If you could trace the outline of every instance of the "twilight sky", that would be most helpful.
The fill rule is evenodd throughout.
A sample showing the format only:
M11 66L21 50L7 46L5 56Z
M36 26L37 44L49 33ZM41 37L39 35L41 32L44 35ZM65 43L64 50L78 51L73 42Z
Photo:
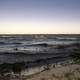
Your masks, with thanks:
M69 34L73 33L76 34L80 34L80 0L0 0L0 34L12 34L10 33L15 34L60 34L58 33L64 34L69 33Z

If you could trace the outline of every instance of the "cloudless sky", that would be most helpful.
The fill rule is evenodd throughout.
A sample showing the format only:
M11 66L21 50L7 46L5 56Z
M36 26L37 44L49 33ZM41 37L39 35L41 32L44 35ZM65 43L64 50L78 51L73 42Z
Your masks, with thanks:
M11 33L14 34L47 34L45 33L52 34L57 34L62 33L60 34L70 33L68 34L72 33L76 33L79 34L80 32L80 0L0 0L0 33L5 34Z

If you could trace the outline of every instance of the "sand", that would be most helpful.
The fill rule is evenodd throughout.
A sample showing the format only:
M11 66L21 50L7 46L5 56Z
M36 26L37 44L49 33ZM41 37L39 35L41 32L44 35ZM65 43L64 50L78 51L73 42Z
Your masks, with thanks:
M49 69L51 70L46 70L37 74L34 75L29 78L25 78L25 80L80 80L80 65L76 64L69 64L71 65L64 66L53 68Z

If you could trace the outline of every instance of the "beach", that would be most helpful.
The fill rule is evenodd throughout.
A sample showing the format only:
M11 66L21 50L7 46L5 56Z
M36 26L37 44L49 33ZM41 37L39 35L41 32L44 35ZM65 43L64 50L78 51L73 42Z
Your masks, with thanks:
M67 74L67 69L69 69L73 68L74 72L75 74L76 70L74 68L79 68L79 63L76 64L76 62L74 60L76 56L75 57L75 53L79 55L80 51L80 37L79 35L73 36L72 34L72 37L68 35L64 36L58 35L59 36L49 35L37 35L37 37L34 35L28 35L30 36L24 35L17 35L13 36L10 35L6 36L0 36L0 76L2 80L27 80L29 77L29 80L67 80L69 79L61 78L64 72L64 75ZM59 75L61 74L60 79L53 77L56 75L58 78L58 73L57 75L56 70L59 74ZM51 75L53 74L52 72L56 73L55 74L52 78ZM42 77L43 73L45 75L44 78L46 78L47 79L43 79L43 75ZM62 72L62 75L61 73L59 72ZM47 76L48 74L49 76Z

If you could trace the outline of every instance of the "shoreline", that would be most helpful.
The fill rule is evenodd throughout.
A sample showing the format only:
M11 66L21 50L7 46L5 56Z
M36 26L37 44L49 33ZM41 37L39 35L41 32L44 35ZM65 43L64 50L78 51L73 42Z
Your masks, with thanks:
M62 62L51 64L46 65L32 68L26 69L22 71L21 72L19 76L19 73L17 74L18 73L14 74L13 72L7 73L3 76L6 77L9 75L12 77L12 80L16 80L14 79L18 80L21 75L22 80L24 79L25 80L29 79L30 80L34 80L30 78L38 77L37 76L38 74L45 73L43 72L54 70L52 69L57 70L59 68L68 67L72 65L79 65L80 66L79 64L75 64L73 61L72 63L70 59L70 62L69 60L66 62ZM36 78L36 80L37 80L37 79Z

